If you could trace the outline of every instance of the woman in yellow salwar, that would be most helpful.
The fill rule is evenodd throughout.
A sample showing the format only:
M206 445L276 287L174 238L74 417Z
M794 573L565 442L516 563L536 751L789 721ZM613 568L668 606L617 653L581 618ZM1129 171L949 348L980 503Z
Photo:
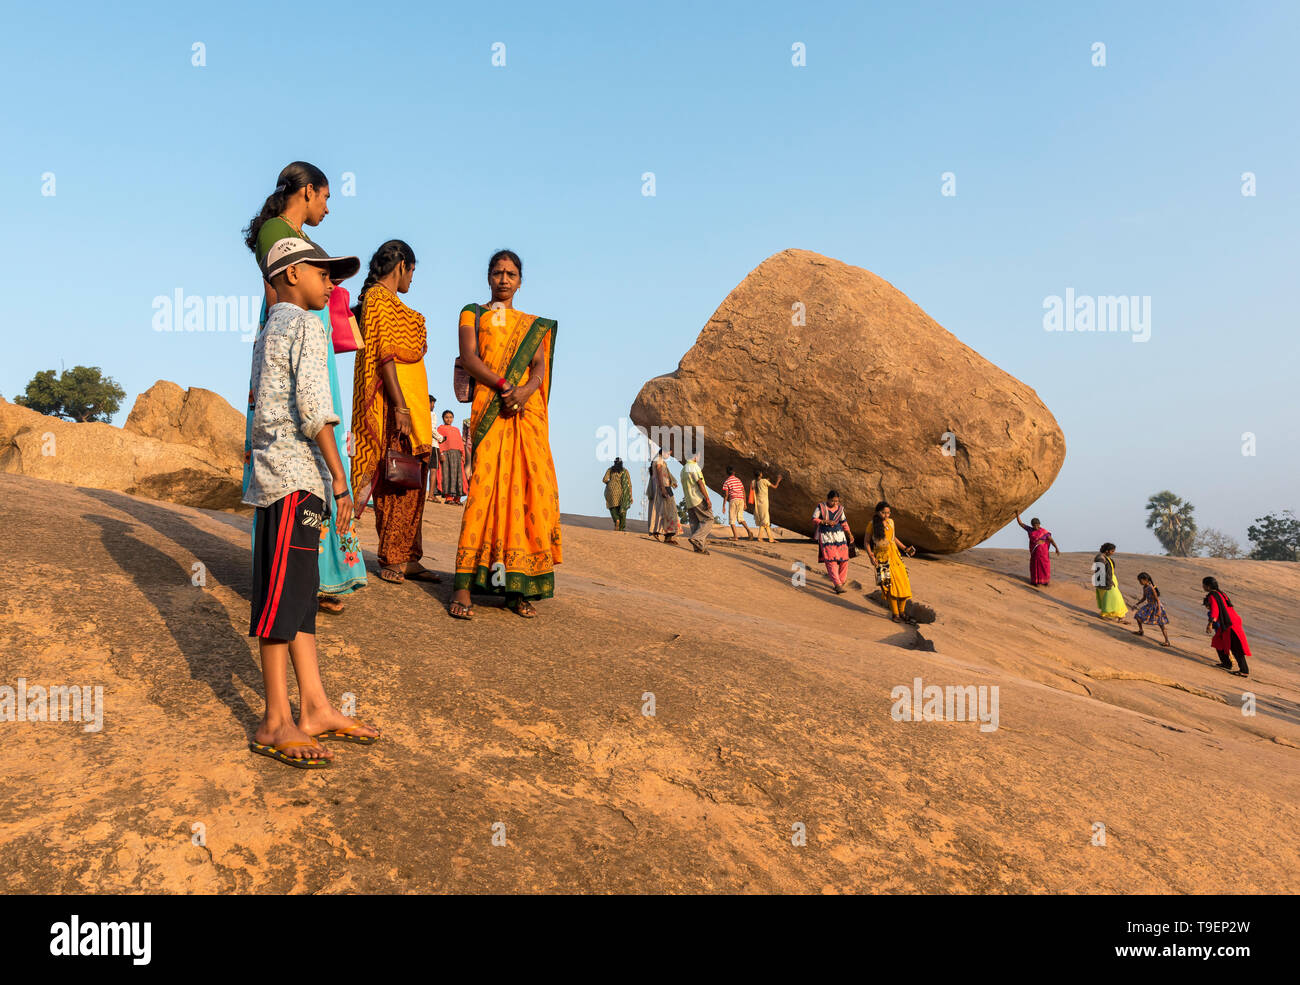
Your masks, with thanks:
M548 408L557 322L519 312L512 303L522 281L522 261L515 253L503 249L492 256L487 273L492 299L488 305L469 304L461 311L459 323L460 362L474 381L470 426L474 455L456 557L454 592L449 611L454 618L472 618L471 591L505 596L507 608L528 619L537 615L531 600L554 597L554 566L562 561L558 489L549 440Z
M902 559L902 554L914 555L915 549L902 544L895 536L895 526L888 502L882 501L877 504L873 518L870 539L870 547L877 565L877 581L890 608L892 621L899 622L906 620L906 606L912 595L907 571Z
M1093 579L1099 612L1102 618L1111 619L1127 624L1127 608L1118 585L1113 557L1116 547L1115 543L1107 542L1101 545L1093 564Z
M404 304L397 295L409 291L416 261L411 247L401 240L391 240L380 246L370 261L369 271L354 311L363 336L363 348L356 353L354 371L352 484L358 518L373 495L378 543L379 578L397 584L407 579L440 582L442 578L423 567L422 526L429 457L433 447L431 412L424 358L428 347L424 317ZM386 474L385 459L391 449L420 459L419 487L393 483Z

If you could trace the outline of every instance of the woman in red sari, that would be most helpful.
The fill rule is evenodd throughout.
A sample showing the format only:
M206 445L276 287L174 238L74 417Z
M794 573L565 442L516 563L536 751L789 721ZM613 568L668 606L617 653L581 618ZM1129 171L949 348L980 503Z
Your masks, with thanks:
M1060 550L1050 533L1042 527L1039 518L1032 518L1030 526L1025 525L1017 512L1015 521L1028 533L1030 554L1030 583L1035 586L1050 584L1051 570L1050 553L1049 548L1054 548L1059 556Z
M1203 601L1207 611L1207 635L1213 634L1211 645L1217 653L1221 668L1241 677L1247 677L1249 673L1246 657L1251 655L1241 619L1225 593L1220 590L1217 579L1206 576L1202 583L1207 593ZM1236 657L1239 670L1233 671L1229 654Z

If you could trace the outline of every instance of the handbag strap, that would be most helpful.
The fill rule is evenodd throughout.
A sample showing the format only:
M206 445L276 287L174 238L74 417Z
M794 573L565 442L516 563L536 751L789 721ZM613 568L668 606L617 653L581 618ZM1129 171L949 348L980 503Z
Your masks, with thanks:
M406 444L406 454L410 455L413 454L413 447L410 436L403 434L399 430L397 445L388 447L387 454L396 451L401 454L401 444L404 440Z

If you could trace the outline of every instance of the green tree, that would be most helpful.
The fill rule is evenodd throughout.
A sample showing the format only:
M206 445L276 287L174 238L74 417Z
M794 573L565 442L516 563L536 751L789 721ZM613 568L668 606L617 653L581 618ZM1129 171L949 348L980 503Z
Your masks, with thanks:
M1272 560L1295 561L1300 559L1300 521L1290 509L1278 514L1270 514L1256 520L1256 524L1249 527L1247 533L1253 547L1250 557L1257 560Z
M1206 557L1226 559L1233 559L1242 557L1242 550L1240 545L1235 539L1223 532L1213 528L1207 528L1196 534L1195 549L1197 555Z
M62 392L60 382L53 369L37 373L27 385L25 394L15 396L15 403L46 415L60 417L62 409Z
M125 391L116 381L104 375L99 367L76 366L56 378L54 370L39 371L27 386L25 394L16 396L14 403L50 416L65 417L78 422L99 421L107 423L120 407Z
M1170 491L1166 490L1150 496L1146 505L1148 512L1146 527L1152 531L1170 556L1190 556L1196 540L1196 524L1193 516L1194 506Z

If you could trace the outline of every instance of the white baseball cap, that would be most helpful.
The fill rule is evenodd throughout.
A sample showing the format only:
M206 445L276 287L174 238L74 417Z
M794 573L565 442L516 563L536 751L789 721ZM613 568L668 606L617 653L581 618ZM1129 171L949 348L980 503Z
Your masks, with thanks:
M361 261L356 257L332 257L321 247L305 239L289 237L277 241L272 245L262 263L263 277L268 281L291 265L304 262L327 266L331 280L340 281L351 277L359 271Z

